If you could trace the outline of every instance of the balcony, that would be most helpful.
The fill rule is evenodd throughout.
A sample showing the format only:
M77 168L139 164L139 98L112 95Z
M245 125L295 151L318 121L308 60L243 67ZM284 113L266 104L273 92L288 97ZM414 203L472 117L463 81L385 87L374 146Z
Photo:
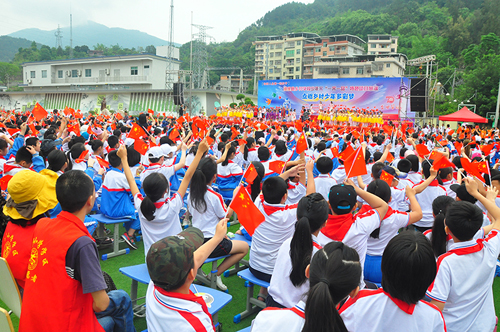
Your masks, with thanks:
M303 55L305 57L307 57L314 56L314 52L304 52Z
M110 76L88 77L75 77L55 78L51 79L51 84L67 84L88 83L103 83L126 82L139 82L150 83L148 80L148 76L130 75L132 76Z
M295 66L294 65L294 61L288 61L285 63L285 67Z

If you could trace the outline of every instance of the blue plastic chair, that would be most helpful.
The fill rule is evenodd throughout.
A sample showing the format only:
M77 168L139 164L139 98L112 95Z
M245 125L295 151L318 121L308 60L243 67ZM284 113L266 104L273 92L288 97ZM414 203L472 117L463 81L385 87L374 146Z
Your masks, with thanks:
M130 218L118 218L116 219L110 218L102 214L95 214L90 217L98 222L99 222L99 226L97 230L98 233L98 237L105 237L103 229L103 225L110 224L114 224L113 245L113 251L110 253L101 255L101 259L104 260L121 255L131 253L129 248L119 250L119 245L120 239L119 224L130 221Z
M254 285L267 288L269 287L269 283L265 281L261 280L257 278L251 273L249 269L246 269L237 273L238 277L239 277L245 280L245 287L247 287L246 310L234 316L233 322L237 324L243 319L265 308L266 306L265 302L257 299L253 297L254 291Z

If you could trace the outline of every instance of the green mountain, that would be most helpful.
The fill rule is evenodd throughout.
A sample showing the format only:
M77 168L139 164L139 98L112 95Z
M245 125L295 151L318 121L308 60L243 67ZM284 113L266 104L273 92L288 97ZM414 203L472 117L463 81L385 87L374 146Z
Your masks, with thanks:
M5 36L0 36L0 62L7 62L11 61L14 57L14 55L18 52L19 48L23 48L30 47L32 41L22 38L14 38L9 36L3 35Z

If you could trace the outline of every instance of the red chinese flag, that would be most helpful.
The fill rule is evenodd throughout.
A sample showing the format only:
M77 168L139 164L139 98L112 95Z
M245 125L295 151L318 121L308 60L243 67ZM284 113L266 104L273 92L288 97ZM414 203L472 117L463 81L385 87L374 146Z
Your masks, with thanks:
M245 172L244 177L245 181L249 184L253 184L253 182L257 176L258 175L257 171L255 167L251 162L250 165Z
M450 130L448 133L448 135L452 135L456 132L454 130Z
M260 211L255 205L248 194L248 193L244 187L240 187L236 195L232 201L229 207L234 210L238 217L240 223L251 236L255 230L265 219L264 215Z
M306 139L303 133L302 133L297 142L296 150L297 154L300 154L306 150L307 150L308 146Z
M145 154L148 150L149 149L148 144L143 141L139 139L136 139L134 143L134 149L140 153L141 155L145 155Z
M488 166L488 165L487 161L483 161L481 162L474 162L472 163L476 165L476 167L480 173L487 174L489 173Z
M0 180L0 187L3 191L7 190L8 184L10 180L13 176L11 175L4 175Z
M246 140L242 139L238 139L235 141L237 141L239 146L244 145L242 144L246 144Z
M66 116L73 115L74 115L75 111L74 109L67 107L66 106L63 112Z
M387 133L387 135L391 135L393 130L393 127L389 125L383 125L382 127L385 133Z
M269 169L276 173L281 174L284 168L285 164L285 162L284 161L276 160L275 161L271 161L269 164Z
M441 141L443 137L441 136L443 135L439 135L436 137L436 141Z
M79 123L77 123L73 125L72 124L68 124L67 128L69 132L73 132L78 136L80 136L80 127Z
M115 113L115 119L118 120L122 120L123 118L123 116L119 113Z
M490 144L486 145L480 146L481 151L486 155L484 156L488 156L493 148L494 148L495 145L493 144Z
M128 137L133 139L137 139L146 135L147 135L143 128L140 126L134 123Z
M427 147L427 146L423 144L418 144L420 145L416 145L416 150L419 156L423 158L425 156L430 154L430 152Z
M296 120L295 123L295 128L296 128L298 132L302 132L303 130L303 126L302 121L298 120Z
M461 154L461 150L463 146L463 144L459 142L454 142L455 149L456 149L459 154Z
M442 157L443 158L439 158L436 162L436 160L434 161L432 167L436 170L443 169L441 168L446 168L450 167L455 168L455 165L446 158Z
M461 158L461 163L462 167L468 174L478 178L480 180L484 183L485 183L485 181L477 167L478 166L473 164L466 158Z
M208 145L211 146L214 142L215 141L212 137L208 136L206 137Z
M150 109L148 109L148 113L154 115L154 111Z
M343 150L339 155L340 159L344 160L344 161L350 156L354 153L354 149L349 145L347 145L346 149Z
M440 159L444 157L443 156L442 154L438 152L433 150L429 157L429 159L434 161L434 163L435 163L440 160Z
M85 158L89 152L89 150L84 150L86 151L83 151L80 155L75 161L76 163L80 163L85 161Z
M110 167L110 166L109 162L105 161L105 160L98 156L96 157L97 161L101 167L106 169Z
M173 128L169 134L169 139L171 139L172 141L176 141L175 140L179 135L179 133L177 129L175 127L174 130Z
M338 158L339 156L338 148L336 147L330 149L334 158Z
M83 117L83 116L80 111L79 109L76 113L75 111L74 117L78 119L84 118Z
M47 117L48 113L39 103L36 103L35 107L33 108L32 113L34 117L37 121L40 121L46 117Z
M359 139L360 135L356 130L352 132L352 136L356 139Z
M30 124L27 126L31 129L30 130L34 136L37 136L38 134L38 129L37 131L34 125L35 124Z
M366 163L365 165L364 155L361 146L357 150L346 159L344 161L345 168L348 179L349 178L367 174Z
M407 124L403 124L401 127L401 131L404 135L406 132L407 128Z
M12 136L17 133L20 132L20 129L7 128L7 130L10 136Z
M180 117L175 121L180 125L182 125L184 123L185 119L185 118L181 116L182 117Z
M238 130L235 129L237 128L231 127L232 136L231 139L233 139L237 137L240 133Z
M395 159L391 152L389 152L386 159L387 162L392 163Z
M382 170L382 172L380 176L380 180L381 180L387 183L389 186L390 188L392 185L392 181L393 183L394 176L390 174L384 170Z

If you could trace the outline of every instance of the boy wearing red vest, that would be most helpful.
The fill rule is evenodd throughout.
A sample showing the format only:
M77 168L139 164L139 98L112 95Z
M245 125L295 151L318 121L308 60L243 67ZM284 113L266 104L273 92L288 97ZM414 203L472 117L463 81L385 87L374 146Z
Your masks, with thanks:
M28 266L19 331L23 332L62 331L111 331L115 329L121 331L134 331L131 301L128 295L122 290L106 293L106 285L100 267L96 245L84 225L85 215L91 211L95 200L95 191L93 181L83 171L73 170L60 175L56 183L56 195L63 211L54 219L40 219L35 228Z

